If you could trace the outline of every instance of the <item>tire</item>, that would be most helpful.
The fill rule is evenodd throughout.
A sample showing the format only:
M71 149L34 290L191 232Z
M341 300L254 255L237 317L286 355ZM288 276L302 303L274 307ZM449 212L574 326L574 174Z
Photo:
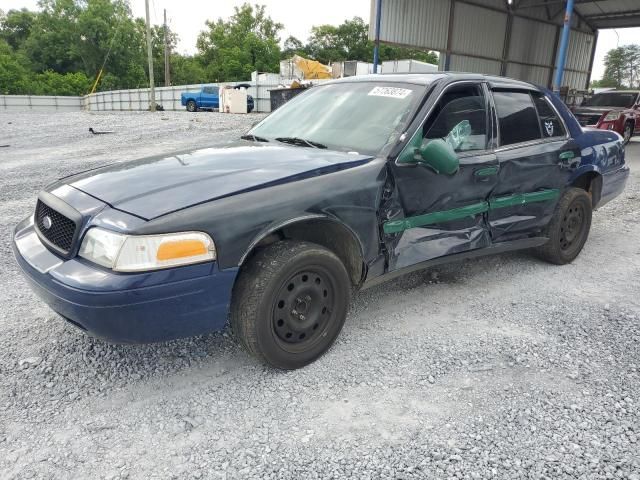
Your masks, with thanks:
M198 110L196 102L194 100L190 100L186 103L186 107L187 111L191 112L195 112Z
M326 248L309 242L281 241L260 250L241 270L233 292L230 320L233 333L246 350L261 361L273 367L288 370L300 368L314 361L328 350L339 334L345 321L351 296L351 283L345 267L338 257Z
M572 187L563 194L556 207L553 217L542 234L550 239L547 243L536 249L536 254L541 258L553 264L562 265L572 262L581 251L589 235L592 217L592 205L590 196L584 189Z
M623 134L623 139L625 145L629 143L633 134L634 127L633 126L632 122L626 122L624 127Z

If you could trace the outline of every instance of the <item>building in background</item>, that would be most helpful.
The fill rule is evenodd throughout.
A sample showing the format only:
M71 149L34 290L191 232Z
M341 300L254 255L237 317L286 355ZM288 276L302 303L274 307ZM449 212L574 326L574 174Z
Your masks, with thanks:
M562 50L562 30L568 7L573 6L561 85L577 90L588 89L594 59L598 29L633 27L640 26L640 0L375 0L371 0L370 38L375 41L378 29L380 42L440 51L440 70L464 71L507 76L551 87L554 81L559 54Z

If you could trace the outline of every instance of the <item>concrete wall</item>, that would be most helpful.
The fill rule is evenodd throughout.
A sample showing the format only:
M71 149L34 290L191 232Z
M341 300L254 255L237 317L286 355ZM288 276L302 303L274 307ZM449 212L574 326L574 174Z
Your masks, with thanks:
M26 111L30 110L37 111L77 111L82 109L83 105L83 97L63 96L42 96L20 95L0 95L0 111Z
M17 111L33 110L38 111L78 111L82 110L95 111L138 111L147 110L149 106L149 89L130 89L95 93L83 97L61 96L38 96L0 95L0 111L12 110ZM203 85L189 85L165 87L159 87L155 89L156 103L162 105L165 110L184 110L180 98L182 92L199 91ZM238 83L247 83L251 85L247 92L254 97L257 112L270 112L270 97L269 90L279 87L275 84L263 84L259 82L233 82L229 83L205 84L209 85L234 85ZM312 83L322 83L322 80L317 80Z

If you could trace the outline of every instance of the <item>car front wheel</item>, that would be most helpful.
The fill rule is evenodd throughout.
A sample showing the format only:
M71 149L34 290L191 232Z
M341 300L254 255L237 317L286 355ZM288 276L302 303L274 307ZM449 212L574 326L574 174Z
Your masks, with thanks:
M281 241L260 250L241 270L234 290L231 311L231 327L235 336L248 351L260 360L274 367L288 370L302 367L314 361L329 349L340 332L345 320L351 295L351 285L348 274L343 264L335 254L322 246L307 242Z
M186 105L186 107L187 111L192 112L196 112L197 110L197 106L195 101L191 100L189 100Z
M591 198L585 190L579 188L571 187L563 194L556 207L553 217L543 232L549 239L547 243L536 249L536 253L543 259L555 264L561 265L569 263L575 259L581 251L588 237L590 229L592 216L592 207Z

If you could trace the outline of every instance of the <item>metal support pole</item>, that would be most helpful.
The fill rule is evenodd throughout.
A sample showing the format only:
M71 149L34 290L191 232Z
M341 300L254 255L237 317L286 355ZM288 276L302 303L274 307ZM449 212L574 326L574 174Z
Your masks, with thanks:
M593 68L595 57L597 43L598 39L599 32L597 29L594 34L589 64L589 74L587 75L587 79L585 85L585 90L589 90L590 83L593 72Z
M558 95L562 84L570 35L571 25L571 19L573 11L574 0L567 0L563 29L559 49L556 67L556 73L553 87L553 91Z
M170 78L170 69L169 54L168 31L166 12L166 9L164 9L164 54L165 86L167 87L171 85Z
M375 37L374 56L373 63L374 61L373 70L374 74L378 73L379 53L380 38L381 22L381 14L382 0L376 0Z
M444 61L444 71L449 71L451 67L452 45L453 32L454 20L456 4L455 0L450 0L449 20L448 24L447 35L447 40L445 56Z
M148 63L149 71L150 93L150 110L154 113L156 109L155 96L154 77L153 66L152 45L151 36L150 21L149 4L149 0L145 0L146 22L146 35L147 45Z

